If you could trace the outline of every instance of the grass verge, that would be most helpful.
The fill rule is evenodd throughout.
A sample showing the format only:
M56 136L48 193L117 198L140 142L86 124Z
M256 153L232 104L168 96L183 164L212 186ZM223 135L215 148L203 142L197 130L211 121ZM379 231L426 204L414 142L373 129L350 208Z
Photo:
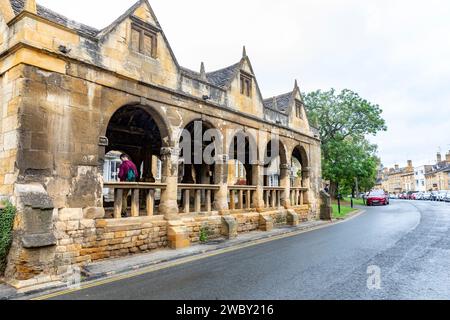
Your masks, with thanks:
M347 206L341 205L341 213L339 213L338 206L337 204L333 204L332 206L333 210L333 218L337 219L341 219L346 217L350 214L358 210L353 208L353 209L349 206Z

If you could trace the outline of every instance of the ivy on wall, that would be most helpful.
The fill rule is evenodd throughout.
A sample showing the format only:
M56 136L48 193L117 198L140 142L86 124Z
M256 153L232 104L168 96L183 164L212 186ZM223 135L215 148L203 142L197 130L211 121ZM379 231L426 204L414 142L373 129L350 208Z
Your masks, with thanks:
M0 274L3 274L6 268L7 258L12 242L12 234L14 221L16 213L16 208L9 202L4 203L4 208L0 210Z

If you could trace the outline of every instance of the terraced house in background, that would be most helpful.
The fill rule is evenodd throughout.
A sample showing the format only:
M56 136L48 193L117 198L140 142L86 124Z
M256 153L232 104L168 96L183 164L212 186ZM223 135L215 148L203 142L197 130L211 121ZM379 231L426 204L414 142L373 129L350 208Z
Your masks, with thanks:
M199 73L180 66L148 1L140 1L102 31L70 20L29 0L0 0L0 117L0 196L11 200L18 208L13 245L9 256L6 280L16 287L61 280L70 266L167 247L178 249L199 241L201 230L208 230L210 237L236 237L240 232L271 229L274 224L297 224L301 220L320 219L321 155L318 131L309 124L298 85L286 94L263 100L250 60L245 51L239 61L229 67L208 73L202 63ZM215 164L187 164L179 147L182 130L195 132L195 123L202 123L202 130L215 129L221 133L222 153L215 153ZM127 153L139 168L139 180L136 184L116 182L117 156L120 152ZM239 138L245 142L246 160L238 162L234 145ZM271 165L261 160L268 156L276 163L274 172L264 175ZM252 159L249 150L256 146L258 159ZM270 154L271 145L278 145L279 155ZM125 198L128 215L123 216L121 210Z

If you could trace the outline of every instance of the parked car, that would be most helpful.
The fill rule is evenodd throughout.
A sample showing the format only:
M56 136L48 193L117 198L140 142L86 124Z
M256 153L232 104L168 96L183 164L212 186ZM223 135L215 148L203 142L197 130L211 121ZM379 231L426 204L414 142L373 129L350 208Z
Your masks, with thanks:
M450 191L444 190L440 191L439 191L437 198L437 201L445 201L445 199L447 195Z
M388 194L383 191L377 190L370 192L370 193L367 198L367 206L382 205L389 205L390 203L389 199Z
M419 194L419 192L415 192L417 193L413 193L411 196L411 200L417 200L417 198Z
M448 192L444 198L445 203L446 202L450 202L450 192Z
M423 197L424 193L423 192L419 192L416 196L416 199L414 200L423 200Z
M431 200L431 193L429 192L425 192L422 197L422 200L427 200L427 201Z
M430 196L430 200L432 201L436 201L438 200L439 192L437 191L432 191Z

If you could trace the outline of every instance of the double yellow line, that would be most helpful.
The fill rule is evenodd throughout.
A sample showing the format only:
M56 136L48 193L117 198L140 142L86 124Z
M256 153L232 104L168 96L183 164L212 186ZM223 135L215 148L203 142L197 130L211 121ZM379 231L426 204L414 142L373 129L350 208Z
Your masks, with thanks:
M296 236L302 234L311 232L336 225L337 224L348 221L365 212L361 212L347 220L346 220L331 224L327 224L315 227L310 229L289 233L279 235L268 238L253 241L249 243L243 244L228 248L220 249L216 251L209 253L200 254L192 257L182 258L176 261L154 266L144 268L139 271L129 273L115 276L102 280L94 280L82 284L80 288L70 289L44 295L31 299L32 300L46 300L92 288L128 279L158 271L205 259L259 245L279 240Z

